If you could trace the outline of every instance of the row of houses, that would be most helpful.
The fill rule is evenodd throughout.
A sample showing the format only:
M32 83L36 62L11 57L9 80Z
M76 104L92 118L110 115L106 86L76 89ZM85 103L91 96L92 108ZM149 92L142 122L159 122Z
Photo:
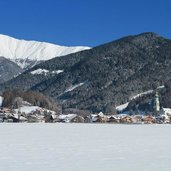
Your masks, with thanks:
M0 122L27 122L31 123L38 122L52 122L56 117L56 113L53 111L52 111L42 108L35 106L29 106L31 107L26 106L28 107L24 107L22 108L26 110L24 111L20 111L20 109L14 109L12 110L8 108L4 108L0 109Z
M58 115L55 113L50 112L36 109L37 110L28 114L20 113L12 113L7 110L5 112L1 110L0 113L0 122L16 122L33 123L37 122L46 123L102 123L131 124L160 124L171 123L171 115L169 114L165 114L157 116L147 115L131 115L131 116L126 114L112 115L105 115L101 112L98 114L92 114L84 116L82 116L75 114L71 114L63 115L65 114Z
M97 123L113 123L130 124L160 124L171 123L171 115L169 116L162 115L158 116L150 115L131 115L131 116L126 114L114 115L102 115L102 113L101 113L97 115L92 115L92 122Z
M123 114L123 113L115 115L106 115L101 112L97 114L82 115L74 114L68 114L66 115L62 114L58 114L54 111L47 110L47 109L36 106L32 106L31 104L23 102L19 109L0 108L0 122L26 122L30 123L37 122L46 122L55 123L59 122L68 123L114 123L135 124L141 124L146 123L144 124L163 123L171 123L171 109L169 108L160 108L159 98L158 93L156 93L155 100L154 110L155 112L154 113L144 114L135 114L130 116L129 114Z

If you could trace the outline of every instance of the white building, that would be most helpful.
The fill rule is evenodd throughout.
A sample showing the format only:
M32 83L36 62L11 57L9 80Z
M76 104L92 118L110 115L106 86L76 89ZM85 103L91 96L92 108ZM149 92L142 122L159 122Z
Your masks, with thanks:
M161 111L161 117L162 115L165 119L165 122L168 123L170 123L171 119L171 108L162 108Z
M162 108L163 111L165 115L167 115L171 116L171 108Z

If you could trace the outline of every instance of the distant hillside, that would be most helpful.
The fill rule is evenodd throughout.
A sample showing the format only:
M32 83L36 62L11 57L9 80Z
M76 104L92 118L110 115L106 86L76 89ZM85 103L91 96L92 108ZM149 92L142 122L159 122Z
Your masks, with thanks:
M16 89L12 90L4 91L2 95L3 99L2 103L2 107L15 108L13 109L19 108L18 104L23 102L21 101L24 101L32 105L41 107L58 112L59 114L60 108L56 102L52 99L51 98L40 93L31 91L26 91L26 92L19 90Z
M105 44L86 51L80 52L66 56L62 58L56 58L37 65L35 67L16 78L0 86L1 90L12 88L30 89L41 92L52 97L63 105L63 108L74 108L92 111L93 112L106 111L112 107L122 104L128 101L130 98L139 93L154 89L161 85L164 85L171 80L171 40L166 39L154 33L144 33L136 36L130 36ZM33 71L38 69L42 69L42 73L36 74ZM166 105L171 107L171 103ZM58 73L59 70L64 72Z

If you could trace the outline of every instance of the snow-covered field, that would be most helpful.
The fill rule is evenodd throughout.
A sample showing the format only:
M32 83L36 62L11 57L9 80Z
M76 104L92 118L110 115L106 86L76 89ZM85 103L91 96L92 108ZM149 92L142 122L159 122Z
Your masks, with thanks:
M106 124L0 124L0 171L171 171L171 125L128 125Z

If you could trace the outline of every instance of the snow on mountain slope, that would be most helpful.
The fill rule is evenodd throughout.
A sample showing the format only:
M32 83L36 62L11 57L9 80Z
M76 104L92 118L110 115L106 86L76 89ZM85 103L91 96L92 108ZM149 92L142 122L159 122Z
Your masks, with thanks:
M49 43L43 42L32 41L20 40L4 35L0 34L0 56L2 56L9 59L14 62L18 64L21 68L25 68L29 66L31 62L34 61L35 63L36 65L37 61L41 61L48 60L55 57L62 56L84 50L89 49L90 49L90 47L78 46L73 47L69 47L61 46ZM34 64L33 62L31 65L33 66Z
M116 109L118 111L122 111L127 108L127 107L129 103L128 101L127 103L117 106Z
M66 90L65 89L65 93L72 91L77 88L85 84L85 82L81 82L83 83L80 83L76 85L74 85L70 87Z
M41 75L42 74L47 75L49 73L54 74L58 74L63 72L63 70L58 70L49 72L51 71L48 70L39 68L39 69L29 72L33 75Z

